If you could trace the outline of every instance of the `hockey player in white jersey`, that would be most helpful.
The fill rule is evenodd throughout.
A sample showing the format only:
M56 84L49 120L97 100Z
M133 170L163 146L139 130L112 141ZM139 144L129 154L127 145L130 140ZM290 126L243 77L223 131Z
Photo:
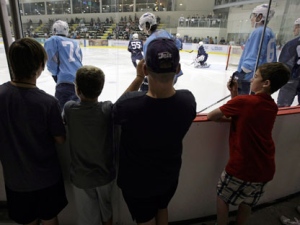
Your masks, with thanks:
M134 33L132 37L132 40L129 41L128 47L128 51L131 52L131 59L134 66L135 67L137 67L137 60L142 60L143 58L143 53L142 55L143 49L143 43L140 39L139 41L139 37L137 33Z
M56 83L56 87L55 96L59 101L62 110L65 103L70 100L79 100L75 92L75 87L74 83L76 71L82 66L82 53L79 45L77 41L73 39L68 38L69 26L65 21L57 20L53 25L53 36L46 40L44 47L46 51L48 56L47 67L51 73Z
M256 62L258 56L261 38L263 34L264 28L264 24L269 22L270 19L274 16L275 12L273 9L270 9L268 19L267 16L269 6L267 4L263 4L255 7L252 12L250 16L251 21L251 25L255 28L250 34L246 44L239 62L238 69L238 94L249 94L250 90L250 81L252 78L254 73ZM269 62L277 62L276 49L276 42L275 35L269 27L266 27L264 38L263 40L261 52L257 66Z

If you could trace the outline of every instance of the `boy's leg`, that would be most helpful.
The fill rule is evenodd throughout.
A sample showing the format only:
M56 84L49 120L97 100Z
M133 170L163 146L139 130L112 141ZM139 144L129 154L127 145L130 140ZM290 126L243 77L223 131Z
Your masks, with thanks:
M238 208L238 211L236 219L236 224L238 225L242 225L246 224L246 222L249 217L251 213L251 207L249 205L242 203L241 203Z
M59 225L58 219L59 218L55 217L49 220L42 220L42 225Z
M155 218L151 219L150 221L143 223L136 223L139 225L156 225Z
M38 224L39 220L36 220L30 223L24 225L38 225L39 223Z
M157 214L156 215L156 225L168 225L168 209L166 208L162 209L159 209Z
M223 201L220 197L217 197L217 224L220 225L226 225L228 220L228 216L229 208L228 204Z
M112 217L106 221L102 221L102 224L105 225L112 225L113 223L113 218Z

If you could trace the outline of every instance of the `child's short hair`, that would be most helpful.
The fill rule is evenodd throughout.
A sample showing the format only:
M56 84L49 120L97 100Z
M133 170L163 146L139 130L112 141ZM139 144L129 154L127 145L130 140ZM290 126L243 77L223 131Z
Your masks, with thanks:
M91 99L98 97L101 93L104 85L105 80L105 76L103 72L100 68L93 66L89 65L85 65L78 69L76 73L76 78L75 80L77 88L81 91L84 96Z
M33 78L31 77L36 76L36 72L42 64L43 69L47 60L47 54L45 50L41 44L32 38L23 38L13 42L9 48L8 55L9 62L11 69L13 73L13 78L16 79Z
M279 62L274 62L270 63L266 63L259 66L258 69L259 70L264 81L266 80L270 80L270 90L271 94L275 92L288 82L291 72L289 68L284 64Z

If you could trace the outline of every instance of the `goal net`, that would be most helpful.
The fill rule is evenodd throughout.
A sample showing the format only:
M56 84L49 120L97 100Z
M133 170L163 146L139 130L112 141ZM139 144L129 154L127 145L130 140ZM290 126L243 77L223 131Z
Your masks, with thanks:
M226 68L226 70L230 69L235 70L237 69L239 63L243 50L243 46L230 46L228 52Z

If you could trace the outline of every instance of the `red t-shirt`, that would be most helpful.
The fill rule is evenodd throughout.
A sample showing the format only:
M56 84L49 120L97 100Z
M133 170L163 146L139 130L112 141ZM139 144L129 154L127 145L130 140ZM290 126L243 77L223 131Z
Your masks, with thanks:
M250 182L266 182L272 180L275 172L275 146L272 137L272 130L277 114L278 108L271 96L266 94L258 94L254 95L244 95L235 97L219 108L225 116L232 118L229 140L230 157L225 169L227 173L242 180Z

